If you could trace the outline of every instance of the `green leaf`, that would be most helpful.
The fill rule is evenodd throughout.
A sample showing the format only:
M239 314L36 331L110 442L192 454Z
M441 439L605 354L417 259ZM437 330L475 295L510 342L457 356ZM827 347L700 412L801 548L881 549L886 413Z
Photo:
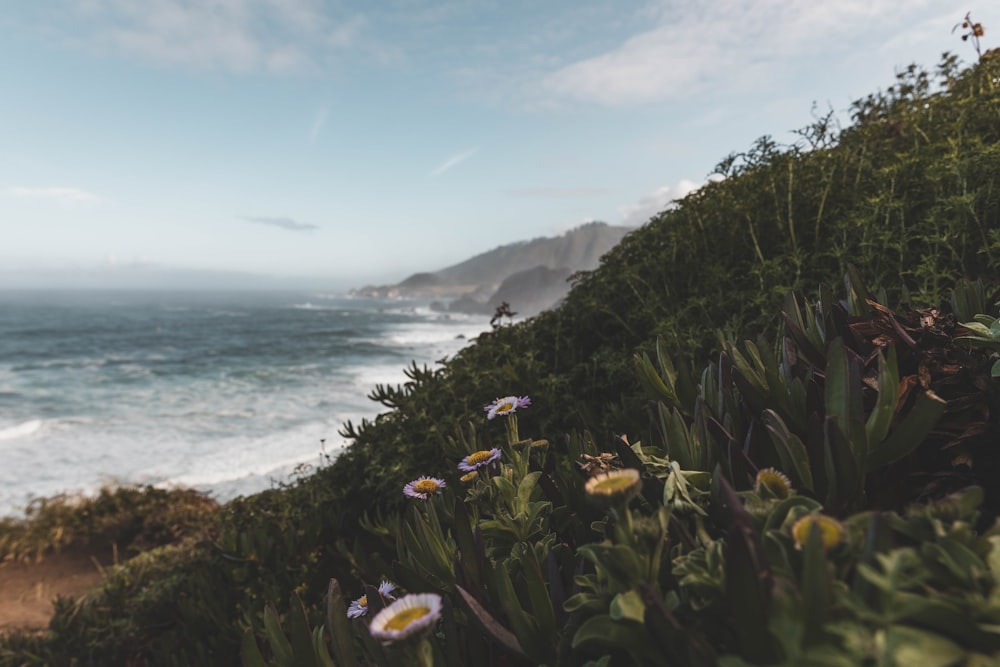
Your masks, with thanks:
M773 577L752 519L743 505L740 497L722 475L718 466L713 477L713 500L728 517L729 526L726 537L725 572L725 594L736 628L740 647L744 655L752 660L762 662L770 660L773 652L767 629L769 614L770 591L773 584Z
M496 591L502 607L523 650L531 658L540 663L548 661L552 646L549 642L550 637L541 635L538 629L538 625L534 618L527 614L522 607L505 566L500 566L494 569L494 579L496 586Z
M454 537L460 557L460 563L465 575L465 582L476 592L482 591L483 585L479 550L475 546L470 520L464 501L456 495L453 513L454 518L452 528Z
M267 667L267 664L256 642L253 629L248 627L242 638L241 648L242 662L244 667Z
M624 649L635 657L643 656L647 652L652 653L649 638L642 625L629 621L616 621L607 615L598 615L588 619L577 629L572 641L572 648L586 647L591 648L602 647ZM643 664L635 658L634 663Z
M271 650L275 657L276 662L282 666L294 667L295 663L295 659L294 652L290 643L285 636L277 613L273 606L268 605L265 609L264 614L265 634L268 640Z
M823 550L820 526L814 523L811 527L804 549L802 577L802 594L806 631L806 642L810 644L819 643L822 637L822 628L829 618L831 607L831 594L829 576L827 569L826 555Z
M328 587L327 598L327 625L331 636L335 656L341 667L355 667L357 663L354 651L353 637L349 620L346 615L346 609L347 605L337 579L331 579Z
M856 363L852 361L850 352L845 346L841 338L836 338L828 346L824 390L826 415L833 418L846 438L853 456L860 469L867 457L867 439L859 428L863 415L860 391L860 374Z
M948 667L956 664L966 656L966 652L959 646L945 637L911 627L899 625L891 625L885 634L884 651L880 664L903 665L910 667Z
M867 297L869 292L857 268L853 265L849 263L845 281L847 292L848 311L850 315L859 316L867 315L871 311L871 307L867 302Z
M288 630L297 665L315 661L312 633L301 599L293 592L290 598L288 618Z
M894 347L888 345L885 356L880 351L878 356L879 366L879 372L878 395L876 403L870 414L865 427L869 451L883 441L888 433L894 414L899 391L899 377L897 360Z
M625 619L635 621L640 623L644 622L645 612L645 606L639 593L634 589L623 593L620 593L613 598L609 607L610 617L616 621Z
M927 390L919 396L914 406L900 423L892 431L887 439L868 453L867 470L873 470L903 458L917 448L935 426L945 410L947 403L931 391Z
M702 467L700 449L695 441L690 437L687 425L680 412L675 408L669 408L662 403L657 403L657 409L660 425L660 431L664 438L668 455L679 463L684 470L696 470Z
M516 636L492 616L470 593L457 584L455 589L469 612L478 622L481 628L506 650L514 655L525 659L527 658Z
M564 611L572 613L584 609L595 611L603 607L603 603L600 597L588 592L582 592L571 596L566 601L563 606Z
M528 506L531 496L542 473L541 471L534 471L525 475L518 486L516 500L515 510L516 514L521 514L527 512Z
M823 505L832 510L841 510L855 504L863 492L864 474L836 420L827 416L823 423L824 471L826 478L827 497Z
M337 667L328 650L323 626L317 626L313 632L313 649L317 667Z
M593 543L581 546L578 550L579 555L590 560L605 571L617 589L621 591L631 589L643 578L644 568L638 556L634 550L624 545L618 545Z
M530 604L540 633L544 636L554 637L557 631L554 611L547 583L544 577L534 549L526 543L520 543L515 549L519 561L525 578Z
M801 439L789 430L779 415L771 409L766 409L762 415L762 420L780 459L783 471L791 475L793 481L798 487L811 492L815 489L807 450Z
M677 406L679 402L676 394L672 387L675 374L673 367L663 368L663 373L670 385L668 385L657 371L648 355L644 353L640 355L634 355L634 361L638 379L648 394L673 406ZM664 359L660 359L661 369Z

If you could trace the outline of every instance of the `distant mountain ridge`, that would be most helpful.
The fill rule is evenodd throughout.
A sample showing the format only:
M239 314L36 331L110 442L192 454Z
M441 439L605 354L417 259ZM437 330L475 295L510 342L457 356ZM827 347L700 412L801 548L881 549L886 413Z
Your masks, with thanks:
M601 257L634 228L592 222L573 229L558 237L544 237L503 245L438 271L417 273L394 285L368 286L352 290L352 294L371 297L453 299L449 304L437 302L434 307L455 312L492 314L502 302L506 302L520 315L532 315L555 306L569 291L568 277L576 271L596 269Z

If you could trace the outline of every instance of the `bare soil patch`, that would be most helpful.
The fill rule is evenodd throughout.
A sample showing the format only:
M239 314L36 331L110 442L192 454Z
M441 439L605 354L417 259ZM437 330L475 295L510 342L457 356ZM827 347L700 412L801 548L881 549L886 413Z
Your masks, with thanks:
M0 634L15 630L40 630L47 628L53 612L53 602L57 596L77 597L96 587L105 578L102 569L109 566L112 560L110 554L98 553L106 550L79 546L72 547L61 553L47 555L41 562L23 563L10 562L0 565Z

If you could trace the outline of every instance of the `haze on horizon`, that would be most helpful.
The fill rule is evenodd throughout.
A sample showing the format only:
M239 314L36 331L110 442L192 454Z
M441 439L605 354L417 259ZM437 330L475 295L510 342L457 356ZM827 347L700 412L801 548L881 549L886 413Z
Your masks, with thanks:
M72 285L141 285L143 280L200 285L308 285L336 288L399 280L414 272L442 268L502 244L561 233L590 220L636 226L702 182L721 159L767 133L786 144L797 138L791 133L831 107L845 123L850 101L892 84L894 73L913 61L932 71L945 50L971 62L975 53L950 30L968 11L986 27L986 45L1000 27L1000 8L987 0L844 0L834 3L728 0L696 5L662 0L515 2L390 1L386 3L250 0L56 0L12 4L0 18L0 146L0 288Z

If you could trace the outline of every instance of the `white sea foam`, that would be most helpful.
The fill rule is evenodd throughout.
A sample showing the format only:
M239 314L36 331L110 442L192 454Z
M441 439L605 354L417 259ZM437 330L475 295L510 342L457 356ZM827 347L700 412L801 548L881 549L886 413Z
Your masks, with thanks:
M32 435L42 429L44 421L40 419L32 419L12 426L0 427L0 441L14 440Z
M289 480L303 466L317 466L339 451L346 444L338 432L345 422L370 418L386 408L366 397L377 384L401 384L412 358L420 367L455 353L488 327L485 318L436 313L419 304L339 300L321 295L304 295L279 304L271 296L264 309L249 300L183 302L169 308L119 302L113 310L93 308L68 320L50 339L30 337L17 343L34 354L19 354L0 323L0 438L5 465L0 466L0 516L20 511L31 499L66 492L93 492L106 482L196 486L224 500ZM240 315L209 320L212 315ZM90 323L87 338L80 332Z

